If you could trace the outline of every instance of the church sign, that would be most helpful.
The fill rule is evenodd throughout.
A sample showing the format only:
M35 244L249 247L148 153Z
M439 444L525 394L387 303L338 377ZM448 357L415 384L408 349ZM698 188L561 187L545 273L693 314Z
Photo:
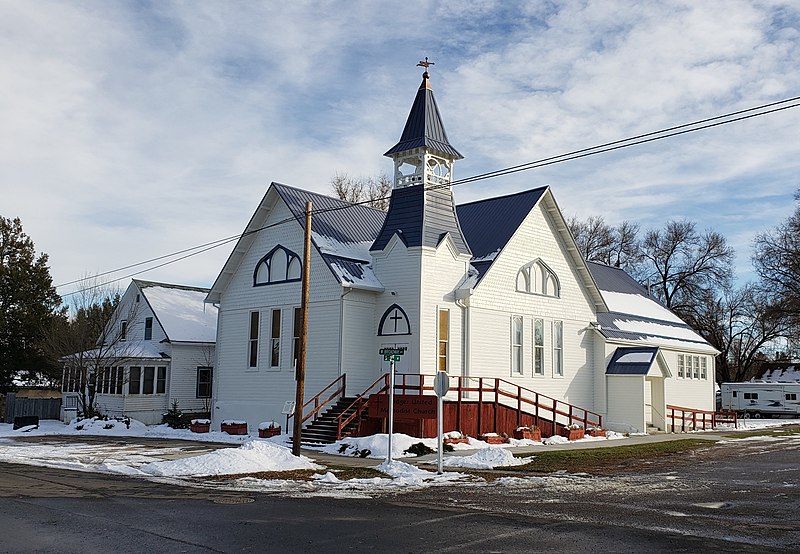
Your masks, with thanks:
M400 419L435 419L437 416L437 397L428 395L395 395L394 400L394 417ZM369 417L374 418L387 418L389 399L387 394L375 394L370 396L369 403Z

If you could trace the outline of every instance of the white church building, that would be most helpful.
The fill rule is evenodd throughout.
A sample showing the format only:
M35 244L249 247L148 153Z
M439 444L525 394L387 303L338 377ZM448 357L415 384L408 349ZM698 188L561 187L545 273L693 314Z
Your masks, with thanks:
M622 270L584 261L549 187L457 205L451 186L455 162L463 157L448 141L426 70L399 141L384 154L394 161L394 186L387 212L272 182L205 300L219 308L212 418L215 426L225 419L247 420L252 429L264 420L281 420L285 402L294 399L306 201L313 203L310 298L305 393L306 401L344 375L349 398L364 392L389 369L379 349L404 346L407 350L396 365L398 373L433 376L439 370L451 376L450 402L479 401L480 392L452 390L457 384L492 382L494 388L513 386L532 399L539 396L599 415L605 428L634 432L668 428L668 405L698 410L714 410L714 357L718 352L667 309L649 297L647 291ZM513 405L517 400L505 394L497 401ZM522 408L529 413L538 410L531 402Z

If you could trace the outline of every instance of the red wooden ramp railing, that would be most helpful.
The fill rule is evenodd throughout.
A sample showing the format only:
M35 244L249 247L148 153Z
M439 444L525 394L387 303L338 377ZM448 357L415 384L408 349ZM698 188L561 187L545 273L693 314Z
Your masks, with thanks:
M320 412L328 405L340 397L346 396L346 374L342 374L316 395L304 403L300 412L302 415L301 425L312 417L316 420ZM289 414L286 419L287 430L290 429L289 422L296 414ZM327 398L323 399L325 394L328 394ZM313 403L313 408L309 408Z
M718 412L677 406L673 405L667 405L667 422L672 432L683 432L702 429L713 428L722 423L737 425L737 417L735 412L729 411Z
M518 424L522 419L523 414L532 416L536 425L541 420L552 422L554 433L556 425L567 426L571 424L579 424L585 428L591 426L602 427L602 415L558 399L545 395L503 379L495 378L450 376L450 391L445 398L445 402L458 404L457 411L461 414L461 403L478 403L478 430L488 426L481 421L483 404L499 404L516 410ZM380 377L348 406L338 418L338 438L341 439L343 430L352 422L360 419L368 408L370 395L387 393L389 389L389 375L385 374ZM395 394L433 394L434 374L395 374ZM492 431L497 429L497 410L494 410L494 421L488 424Z
M344 409L337 419L337 440L341 440L343 436L343 432L352 422L360 420L364 412L369 408L370 397L374 394L386 393L389 389L389 374L383 374L362 393L358 395L354 401Z

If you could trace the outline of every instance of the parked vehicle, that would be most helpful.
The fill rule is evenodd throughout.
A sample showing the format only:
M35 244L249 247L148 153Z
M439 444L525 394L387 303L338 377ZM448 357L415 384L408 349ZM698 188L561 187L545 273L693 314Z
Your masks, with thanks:
M721 409L733 410L741 417L748 418L771 417L777 415L787 415L800 416L800 382L785 383L781 382L759 382L721 383Z

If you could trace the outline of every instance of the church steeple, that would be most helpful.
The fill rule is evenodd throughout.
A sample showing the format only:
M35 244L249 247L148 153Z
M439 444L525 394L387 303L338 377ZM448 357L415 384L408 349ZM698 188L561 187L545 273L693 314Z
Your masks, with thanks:
M449 143L430 85L430 77L427 69L433 63L426 60L419 64L426 69L399 142L384 154L394 160L394 186L383 228L371 247L371 251L383 251L393 236L398 235L407 247L438 247L445 238L449 236L458 255L472 256L458 223L451 187L454 160L464 158Z
M434 64L426 59L417 65L425 67L423 78L405 125L399 142L384 154L394 160L394 187L399 188L412 185L446 185L452 182L453 161L464 158L449 142L430 84L429 66Z

